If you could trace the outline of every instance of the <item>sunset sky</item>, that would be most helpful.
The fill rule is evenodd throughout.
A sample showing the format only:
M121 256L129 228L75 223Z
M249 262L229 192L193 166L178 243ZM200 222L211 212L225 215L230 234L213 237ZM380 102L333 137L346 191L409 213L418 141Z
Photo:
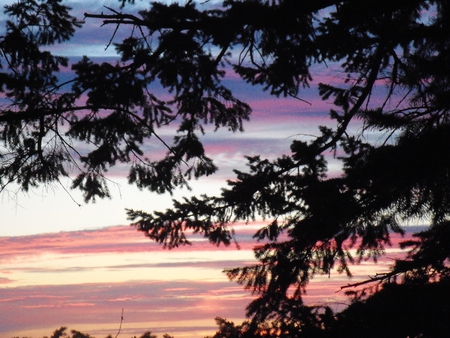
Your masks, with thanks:
M332 104L318 100L316 89L317 82L330 82L340 79L341 74L333 69L319 68L314 71L314 84L302 95L311 105L292 99L273 99L258 88L250 88L230 75L226 80L253 109L251 121L246 123L245 132L232 134L224 130L208 133L204 138L207 154L214 158L221 171L215 176L192 183L193 191L181 190L173 196L160 196L129 186L125 178L126 168L119 168L112 173L110 186L112 198L85 205L79 192L69 190L70 182L36 189L27 193L17 192L14 185L0 195L0 207L2 218L0 222L0 337L26 336L33 337L50 336L54 330L62 326L88 333L96 337L115 336L119 327L122 308L125 313L120 337L138 336L149 330L161 337L165 332L178 337L201 337L215 334L214 317L219 316L240 323L244 318L244 310L252 296L238 285L228 281L221 269L243 265L253 261L251 236L259 224L237 225L238 239L242 248L215 248L199 238L192 246L169 251L149 241L129 225L124 209L162 210L170 206L172 198L201 193L217 194L224 185L225 180L233 178L232 168L245 169L244 155L259 155L269 159L289 152L289 146L293 139L307 140L312 135L317 135L317 126L328 124L327 116ZM101 59L114 57L114 49L104 50L111 35L111 27L99 28L100 21L89 20L70 42L56 48L59 54L76 59L86 54ZM343 292L337 292L348 280L336 272L330 277L317 278L311 285L306 300L312 303L327 303L340 309L345 299ZM97 13L105 10L104 5L119 9L119 2L115 0L105 1L70 0L63 2L73 7L81 20L84 12ZM387 258L374 267L369 261L354 268L355 279L363 278L390 263L398 253L395 245L388 251ZM160 136L170 141L171 130L161 131ZM5 15L0 16L0 36L4 27ZM135 9L146 5L148 1L136 1ZM359 128L357 123L351 128Z

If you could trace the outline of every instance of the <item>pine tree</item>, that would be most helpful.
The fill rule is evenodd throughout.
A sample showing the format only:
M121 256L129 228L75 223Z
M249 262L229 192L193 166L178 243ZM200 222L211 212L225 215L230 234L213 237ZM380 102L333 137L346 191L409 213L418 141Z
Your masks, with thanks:
M39 49L43 46L68 39L78 24L57 1L17 3L6 10L16 20L8 22L8 32L1 42L2 62L1 87L13 104L0 112L1 141L8 152L1 155L0 183L17 182L24 188L55 180L66 174L68 162L81 170L72 185L85 191L86 200L109 195L103 178L107 169L121 162L130 163L130 182L157 192L167 192L195 177L211 174L217 169L198 139L207 124L239 131L250 113L250 107L236 98L221 81L226 72L234 71L251 86L262 85L271 95L301 98L302 89L308 87L314 77L312 65L335 65L345 77L339 84L319 84L319 96L335 105L329 114L336 127L319 127L320 135L309 142L293 140L290 155L271 160L248 156L248 172L236 170L236 177L219 196L199 196L174 202L173 208L163 212L127 211L134 225L148 237L170 248L189 243L188 232L200 233L216 245L233 243L233 223L263 217L268 225L255 233L257 265L226 270L227 275L258 296L246 309L250 321L237 328L243 336L333 336L355 318L365 318L365 309L380 310L377 299L387 306L397 299L383 296L395 291L407 295L438 288L446 294L449 272L450 155L449 144L450 72L450 5L447 1L391 0L337 1L259 0L225 0L221 7L202 9L190 0L185 5L154 3L137 15L114 11L86 15L87 20L100 19L105 26L134 25L136 34L115 45L122 59L117 65L97 64L87 58L72 66L75 77L62 85L53 74L68 62ZM304 306L302 296L315 274L328 274L335 268L351 276L351 263L382 256L393 232L403 234L402 223L418 219L429 219L430 227L402 245L410 248L409 256L394 263L391 270L356 285L364 288L354 294L356 304L337 316L328 308ZM157 128L168 123L180 123L165 158L151 162L143 157L142 145L158 137ZM411 325L413 332L399 331L390 336L442 336L431 328ZM332 153L342 164L342 175L329 177L327 157ZM166 102L146 89L155 82L172 93L172 99ZM71 145L75 140L95 145L86 155ZM436 301L436 312L444 322L450 310ZM32 46L25 52L13 46L17 38ZM385 87L383 99L373 100L376 88ZM363 127L353 134L348 125L357 120ZM368 142L363 135L377 132L377 142ZM227 322L218 321L227 332L237 332ZM36 16L38 6L49 9ZM40 19L39 29L29 30ZM188 164L187 170L180 169L180 163ZM374 292L368 299L364 298L370 290ZM86 93L86 103L79 102Z

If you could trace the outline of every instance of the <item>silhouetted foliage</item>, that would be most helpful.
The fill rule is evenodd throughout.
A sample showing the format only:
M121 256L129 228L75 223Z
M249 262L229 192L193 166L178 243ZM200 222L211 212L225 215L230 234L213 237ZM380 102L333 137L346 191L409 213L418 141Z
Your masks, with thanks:
M162 212L127 211L134 225L151 239L171 248L189 243L188 231L203 235L216 245L233 243L233 223L263 217L269 225L255 232L257 264L226 270L227 275L257 296L247 309L249 321L238 326L218 318L218 337L252 336L319 337L371 336L371 332L390 337L440 337L447 326L448 281L450 194L450 122L450 3L443 0L367 0L361 1L225 0L222 6L202 8L191 1L182 4L151 3L148 9L133 15L110 9L108 13L85 14L87 19L102 19L105 26L133 25L132 36L114 45L122 59L116 64L97 64L86 57L72 66L74 78L62 84L56 77L59 68L67 65L67 60L52 55L45 47L69 39L78 23L58 1L20 2L5 9L12 18L0 43L2 68L0 86L11 103L0 112L0 137L5 151L1 152L0 185L16 182L24 189L69 175L69 165L79 172L72 185L84 191L86 200L109 196L104 176L108 169L121 162L130 163L129 182L162 193L186 184L189 178L212 174L217 168L205 152L198 136L207 124L237 132L250 114L250 107L236 98L221 80L231 70L251 85L262 85L271 95L301 98L302 89L313 81L312 65L333 66L342 74L334 83L320 83L317 90L322 99L332 104L330 116L336 127L319 127L319 135L309 141L293 140L289 154L270 161L259 156L247 157L248 171L238 171L219 196L199 196L174 202L173 208ZM423 219L429 221L430 228L402 244L412 250L405 259L396 261L391 270L355 284L354 304L336 316L329 307L304 306L302 296L315 274L329 274L332 268L351 276L351 264L382 256L393 232L403 234L403 223ZM177 124L177 131L164 159L147 159L143 146L156 138L160 142L157 129L168 124ZM328 155L342 163L342 174L329 177ZM168 101L158 97L150 89L155 82L172 95ZM76 146L79 141L90 146L89 150ZM354 122L360 127L355 133L349 126Z
M405 337L447 337L450 327L450 323L445 319L450 313L450 295L448 291L450 284L446 278L438 283L407 283L402 285L390 283L384 285L383 289L363 302L355 302L342 312L338 314L332 337Z
M115 46L121 57L120 62L98 64L86 57L71 66L73 77L67 80L57 77L62 67L69 67L67 58L56 56L49 52L49 46L68 40L82 23L70 15L70 9L57 0L39 1L21 1L5 7L5 13L11 18L7 21L6 34L0 41L0 89L5 98L0 114L0 141L3 147L0 165L0 191L12 182L18 183L24 191L43 183L58 182L61 176L76 174L72 187L83 190L86 201L109 196L105 173L120 162L130 164L129 181L140 187L162 193L187 184L187 179L212 174L217 168L206 155L198 134L203 134L203 125L212 124L216 128L225 127L232 131L241 130L243 120L247 119L250 112L249 106L235 98L229 89L220 83L225 72L219 68L224 63L202 48L201 38L176 31L159 36L160 43L156 48L150 44L151 35L160 35L160 30L149 27L149 35L131 36ZM162 142L168 149L166 156L159 159L147 158L148 154L142 148L152 142ZM171 124L178 125L172 144L168 145L158 136L157 129ZM150 90L149 85L155 81L172 94L172 99L163 100ZM167 6L154 4L154 10L143 15L163 17L158 12ZM184 7L170 6L174 10L196 13L193 5Z
M56 330L55 330L53 334L50 338L59 338L63 337L72 338L93 338L93 336L81 332L76 330L71 330L69 335L66 331L67 331L67 327L62 327ZM157 335L152 334L150 331L145 331L139 338L157 338ZM173 337L167 334L163 334L163 338L173 338ZM109 335L105 338L111 338L114 336L110 335ZM119 334L119 333L115 336L116 338ZM131 338L137 338L136 336L135 336Z

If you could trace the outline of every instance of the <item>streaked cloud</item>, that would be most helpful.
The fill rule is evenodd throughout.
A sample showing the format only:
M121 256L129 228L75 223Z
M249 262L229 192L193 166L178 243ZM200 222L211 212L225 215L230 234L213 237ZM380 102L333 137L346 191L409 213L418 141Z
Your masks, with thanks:
M0 262L4 263L9 260L16 259L19 257L32 257L48 253L59 254L86 254L109 253L124 253L161 251L161 246L150 241L145 237L143 233L130 226L113 226L99 229L74 231L64 231L56 233L48 233L24 236L20 236L0 237ZM192 241L196 246L184 246L170 252L181 251L200 251L211 250L213 247L199 236L192 236ZM255 227L256 226L238 226L237 236L242 239L248 239ZM251 244L243 242L242 246L247 247ZM220 250L225 250L228 248L221 246Z
M253 263L251 233L258 225L237 225L242 251L231 248L216 249L203 241L197 240L192 247L184 247L177 250L163 250L130 227L119 226L94 230L53 233L25 236L0 238L0 257L1 261L0 280L0 317L8 324L0 329L0 336L27 335L48 335L62 325L98 336L104 336L115 333L119 324L121 309L125 310L122 334L139 335L148 330L161 335L166 332L179 337L191 337L213 333L216 328L213 318L219 316L238 322L243 321L245 307L253 298L237 284L228 281L222 272L223 268L240 266ZM400 252L396 245L401 238L394 234L392 248L387 248L387 259L382 259L376 267L370 262L364 262L351 268L355 276L351 281L345 276L333 272L331 276L316 276L309 286L305 301L312 304L329 304L337 309L345 304L346 298L340 287L350 282L358 281L379 270L385 269Z
M147 330L157 331L167 329L168 334L179 330L177 322L182 318L186 330L195 329L199 322L212 332L214 325L213 317L218 315L236 318L238 308L241 317L246 303L250 299L240 290L229 283L214 283L181 280L172 282L160 281L135 282L100 284L90 284L24 287L2 290L2 297L0 314L7 324L0 332L3 337L6 333L17 334L11 331L20 327L22 331L35 330L34 336L39 332L47 335L62 325L95 335L105 327L110 327L108 334L113 334L117 328L122 308L124 312L123 334L141 334ZM87 330L95 326L95 330Z
M63 325L95 335L102 334L102 328L113 334L117 328L121 309L125 308L124 334L139 335L150 328L154 333L165 328L172 334L177 333L207 329L212 334L215 325L213 319L216 315L233 318L241 317L250 296L234 283L230 283L221 271L226 267L238 266L249 262L253 258L251 250L224 249L219 250L201 241L196 241L195 245L177 250L162 250L160 246L150 242L133 228L121 226L95 230L67 232L0 238L0 255L1 259L0 316L8 325L0 327L0 335L48 335L55 329ZM180 317L184 325L180 326Z

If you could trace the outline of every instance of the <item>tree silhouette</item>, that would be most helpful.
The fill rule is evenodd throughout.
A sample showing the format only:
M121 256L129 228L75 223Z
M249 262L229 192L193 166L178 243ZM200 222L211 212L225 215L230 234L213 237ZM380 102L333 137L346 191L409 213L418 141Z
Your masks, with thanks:
M257 264L226 270L227 275L257 296L247 307L248 322L237 328L220 319L218 336L251 335L311 337L330 336L351 325L359 336L371 329L356 325L378 311L401 299L392 295L418 296L417 303L397 303L420 310L422 301L437 290L448 296L448 279L450 191L449 183L450 33L450 4L446 1L392 0L336 1L256 0L244 1L226 0L221 7L202 9L190 0L185 5L154 3L136 15L110 9L108 13L86 14L87 19L102 19L104 25L135 27L131 36L114 45L122 58L118 64L97 64L86 58L73 65L74 79L61 84L54 75L67 61L39 48L69 39L77 23L57 1L18 3L5 11L16 20L8 22L7 33L1 42L3 72L1 78L2 88L12 103L0 113L1 139L5 148L0 169L1 185L17 181L24 189L68 175L68 163L80 171L72 185L84 191L86 200L108 196L104 173L119 162L130 163L129 182L156 192L167 192L195 177L212 174L217 168L206 155L198 136L207 123L237 131L249 116L251 107L237 99L221 80L231 70L251 85L262 85L271 95L301 98L302 89L309 86L313 78L312 65L335 66L342 73L342 82L319 84L318 91L322 99L333 104L330 116L336 127L319 127L320 135L310 141L293 140L290 154L271 161L258 156L248 157L248 172L236 170L236 177L219 196L197 196L174 202L173 208L162 212L127 211L134 225L148 237L170 248L189 243L188 232L200 233L216 245L233 243L233 223L263 217L268 225L255 233ZM301 298L315 274L329 274L333 268L351 275L351 265L368 258L378 259L390 243L390 232L404 233L402 224L417 219L429 220L430 228L402 244L411 249L406 259L396 261L391 270L356 285L364 288L353 293L356 304L337 316L328 307L307 307ZM157 129L170 123L179 126L164 159L146 160L142 145L158 137ZM416 317L409 316L411 330L396 330L390 337L439 336L434 320L428 326L414 323ZM342 175L329 177L327 157L331 155L342 164ZM172 95L170 100L162 100L148 89L155 81ZM429 303L444 323L449 308L436 300ZM94 148L84 153L74 142L85 142ZM31 46L26 52L17 47L18 39ZM349 127L355 120L362 126L355 133ZM377 134L375 143L364 137L369 133Z
M18 183L23 190L44 183L58 182L60 177L76 174L72 187L82 189L86 201L109 196L105 172L118 163L130 164L129 181L139 187L162 193L173 190L175 186L186 185L189 178L212 174L217 168L206 155L198 135L206 124L213 124L216 128L225 127L233 131L242 129L242 122L247 119L251 109L232 95L231 91L221 84L223 73L219 68L221 61L202 49L196 38L185 39L183 34L175 31L160 42L160 47L153 52L153 48L145 38L131 36L115 47L122 57L121 62L97 64L87 57L72 65L73 77L67 80L57 79L62 67L68 67L68 59L56 56L49 52L49 46L68 40L81 23L70 15L70 8L55 0L43 1L21 1L6 7L5 12L10 18L7 22L6 33L0 41L2 71L0 85L5 98L0 115L0 141L3 147L0 168L0 190L12 182ZM147 158L142 146L154 141L163 143L169 149L163 158ZM178 126L171 145L165 143L157 134L159 128L172 124ZM157 97L148 87L152 82L158 82L172 94L172 98L165 101ZM155 11L165 6L155 5ZM193 10L193 6L186 6L187 11ZM158 34L151 29L150 34Z
M76 330L71 330L71 335L66 334L67 328L68 327L62 327L56 330L55 330L53 334L50 338L59 338L63 337L74 338L94 338L88 334L86 334ZM149 331L145 331L139 338L157 338L157 336L153 334ZM163 334L163 338L171 338L171 336L167 334ZM113 336L109 335L105 338L113 338L111 337ZM136 338L136 336L133 337Z

